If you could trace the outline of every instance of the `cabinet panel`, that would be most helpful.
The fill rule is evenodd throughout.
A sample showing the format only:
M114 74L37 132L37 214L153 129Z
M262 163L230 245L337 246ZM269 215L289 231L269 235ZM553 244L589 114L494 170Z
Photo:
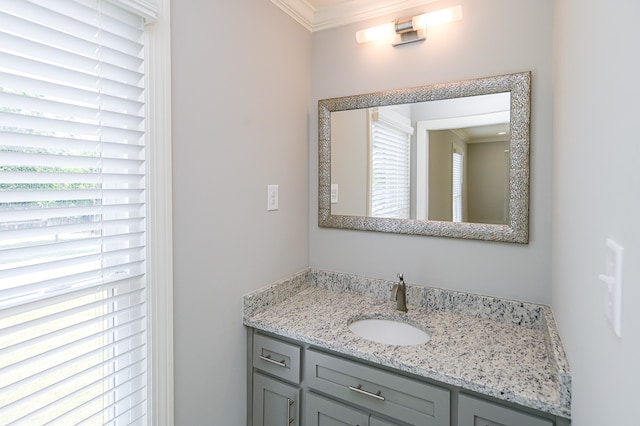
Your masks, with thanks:
M310 349L305 352L305 379L310 387L363 408L411 425L428 426L450 426L450 394L448 390L399 375L321 352Z
M525 413L484 400L466 395L460 393L459 398L458 426L554 426L552 421L538 417Z
M253 375L253 426L300 426L299 417L300 409L299 405L300 397L300 390L296 387L279 381L256 372Z
M254 367L296 384L300 383L300 369L301 347L296 345L285 342L279 340L259 333L255 333L253 339L253 352L252 359Z
M305 420L305 426L367 426L369 423L369 415L358 410L309 392L305 396L305 409L306 413Z
M396 423L391 423L385 420L383 420L373 416L370 416L369 426L400 426Z

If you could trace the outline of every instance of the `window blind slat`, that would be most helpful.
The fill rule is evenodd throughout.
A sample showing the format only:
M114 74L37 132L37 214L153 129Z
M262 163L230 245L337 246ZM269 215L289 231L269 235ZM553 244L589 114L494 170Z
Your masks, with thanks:
M87 238L56 243L28 246L18 249L9 250L7 249L0 251L0 261L4 264L0 266L0 271L5 270L16 270L16 274L34 272L34 265L42 265L34 260L30 261L24 261L25 258L39 258L43 251L55 251L66 253L97 251L100 250L101 246L112 247L127 246L128 249L143 248L144 244L143 237L144 233L142 230L138 232L131 232L104 237ZM113 256L114 248L103 252L104 260L108 260L108 256ZM48 263L42 266L49 268L54 268L54 264ZM119 250L114 254L120 256L125 254ZM78 261L78 257L72 257ZM9 265L10 269L3 265ZM25 265L20 267L17 265Z
M84 312L102 305L127 298L131 296L133 292L128 292L121 295L88 303L68 309L19 323L7 328L0 330L0 336L5 337L13 333L19 333L27 330L28 328L38 326L74 315L78 313ZM65 328L58 329L50 334L36 337L28 340L23 340L10 346L0 348L4 350L8 348L12 348L16 349L24 346L31 342L35 342L39 339L47 339L82 326L113 318L121 314L125 314L129 311L136 308L142 307L141 302L125 309L94 317L85 321L74 324ZM141 289L137 289L134 291L141 291Z
M65 208L55 207L51 208L43 207L26 210L24 209L0 210L0 223L8 223L7 227L2 228L3 231L14 229L18 229L18 226L13 223L17 221L24 222L35 220L45 221L50 220L55 224L57 219L72 218L70 219L74 224L76 218L85 217L89 218L96 215L103 214L109 217L118 214L128 218L143 217L144 213L143 209L144 203L131 203L129 204L116 204L101 206L76 206ZM0 241L2 240L2 236L0 236Z
M41 183L54 184L70 184L74 183L79 184L100 184L104 181L115 181L122 184L131 185L142 187L143 174L129 174L125 175L111 174L85 173L69 173L49 172L44 178L42 173L34 172L4 172L0 171L0 185L5 184L37 184Z
M70 416L77 417L77 413L81 410L85 409L89 405L97 400L102 397L100 395L89 400L82 404L58 417L52 420L58 422L64 422L64 418L69 418ZM104 409L101 408L96 412L91 413L86 417L78 423L84 423L97 416L101 416L101 420L104 416L104 412L110 408L116 405L119 401L110 404ZM129 380L132 381L136 380L140 381L144 376L143 374L139 374L139 375ZM138 386L137 392L141 392L145 389L145 385ZM124 398L130 398L133 394L133 393L122 396ZM116 390L120 388L120 386L118 386L113 389ZM142 401L135 405L143 404ZM86 413L83 415L87 415Z
M42 98L30 97L14 93L0 91L0 105L11 105L15 109L19 109L23 115L32 116L38 116L42 114L47 114L49 118L66 119L70 117L75 121L96 126L100 126L104 125L116 128L132 129L139 130L143 120L142 116L106 111L102 109L100 104L80 105Z
M108 237L112 232L109 230L127 226L127 234L138 233L144 224L141 221L143 216L129 216L118 219L105 220L90 222L79 223L71 218L67 218L71 224L63 225L59 225L54 222L50 225L12 230L5 230L0 236L0 248L4 252L13 249L19 250L29 247L40 245L48 245L52 243L51 239L63 243L72 239L85 238L83 239L94 238L97 236ZM17 247L15 243L16 240L22 240L21 246ZM75 237L69 237L74 234L78 235ZM34 241L27 241L32 237ZM106 243L110 242L105 240Z
M24 38L0 30L0 42L4 51L15 56L22 56L19 52L28 51L35 55L42 61L50 65L91 75L97 75L134 86L138 85L143 76L141 72L137 71L142 63L141 59L135 56L130 56L111 49L96 49L98 42L93 46L89 43L78 52L73 51L68 48L62 49L46 44L46 40L37 40ZM101 57L83 56L84 50L89 54L95 54L96 50L101 53ZM134 68L122 68L131 64Z
M9 194L3 194L10 197L12 202L52 201L79 200L94 200L101 199L108 203L109 200L130 199L139 200L143 194L143 189L89 189L87 190L74 190L52 191L42 191L38 190L26 191L13 191Z
M15 55L0 50L0 69L4 72L12 72L20 76L35 78L49 82L86 90L99 88L100 92L108 95L126 98L139 99L143 92L141 85L141 79L131 78L129 82L123 81L119 81L113 78L103 78L96 74L77 69L65 68L45 62ZM118 77L117 74L112 77Z
M99 398L105 398L104 393L100 391L105 388L117 389L119 386L114 387L113 384L105 383L113 380L113 377L122 372L120 370L110 374L101 374L98 379L93 381L70 393L64 394L57 399L46 405L38 404L34 404L33 398L28 398L16 401L26 406L21 412L27 412L19 418L14 418L14 422L24 422L28 420L32 422L52 424L61 421L66 415L67 418L75 412L85 407L89 403ZM82 403L68 404L63 403L69 399L80 394L84 397ZM145 360L141 353L145 346L141 345L138 349L142 349L136 357L139 363ZM55 395L60 386L56 386L53 390L48 390L48 395ZM101 410L104 411L112 404L102 404ZM97 391L90 392L90 389L99 385ZM53 414L45 410L53 408ZM96 394L98 395L88 400L85 399ZM39 420L34 419L39 415L43 416ZM62 384L69 383L66 381L61 381ZM138 376L141 376L145 373L139 373ZM75 377L76 384L79 378ZM111 348L100 348L106 350Z
M38 117L0 111L0 128L7 130L13 127L19 127L30 133L42 134L49 136L66 138L70 135L79 135L89 140L97 140L101 135L107 142L116 142L127 143L130 141L138 141L143 135L143 131L135 129L121 129L110 127L101 127L99 137L96 133L96 126L85 123L64 121L57 119ZM5 143L9 144L10 140Z
M80 286L76 287L68 286L52 295L42 298L35 298L19 305L9 306L0 310L0 319L3 319L3 327L7 327L17 322L15 318L23 314L41 310L59 304L64 303L70 306L72 302L77 302L94 294L97 287L110 291L122 291L123 288L132 288L136 286L142 287L141 281L143 277L142 272L135 274L130 274L126 279L111 280L97 283L93 282L85 286ZM51 280L48 284L54 288L62 281L58 280Z
M53 28L62 33L72 34L80 38L91 40L97 29L109 35L103 38L102 45L107 46L111 44L133 44L142 37L142 23L136 18L132 18L132 14L121 13L117 7L111 7L106 1L98 5L99 10L95 9L96 1L72 1L53 3L48 0L3 0L3 9L14 15L34 22L41 26ZM142 47L138 42L138 51Z
M0 64L0 86L6 91L30 93L37 93L49 99L70 101L80 104L91 104L101 103L102 107L109 111L128 113L138 115L144 105L139 95L134 97L126 97L121 94L117 94L109 95L100 90L96 85L85 87L76 87L72 81L68 85L60 84L63 82L54 82L48 81L50 76L46 74L41 76L30 74L22 75L18 75L3 71L4 67ZM141 94L140 88L137 88L136 93Z
M39 353L34 354L8 365L2 367L0 370L3 374L8 374L14 370L24 366L41 360L48 357L55 358L56 355L74 347L81 347L83 343L90 342L103 336L103 332L99 331L70 342L60 345ZM144 320L144 316L139 317L110 328L111 331L116 332L123 329L129 328L137 322L141 322ZM127 333L125 338L116 340L114 343L122 343L122 341L131 339L132 337ZM42 342L42 340L34 340L33 342L37 344ZM22 349L18 345L16 349ZM104 347L100 345L100 349L104 349ZM12 347L6 348L11 349Z
M96 53L101 52L101 60L131 69L138 69L142 64L142 60L139 56L142 46L138 44L131 46L125 51L106 47L104 37L97 41L95 34L87 34L92 27L84 25L87 29L83 34L79 32L75 34L46 27L36 22L23 18L16 14L10 15L4 12L0 12L0 39L3 33L8 36L4 43L5 48L9 50L23 39L27 39L40 44L47 45L53 40L58 41L58 46L53 46L49 48L57 48L89 58L96 58ZM77 28L81 23L75 22L75 25L66 28ZM13 41L9 41L9 36L14 37ZM122 42L115 44L121 46ZM94 38L86 38L91 35Z
M116 372L102 377L70 393L56 399L43 406L41 404L35 405L34 400L40 396L47 396L51 399L50 395L55 395L60 388L67 384L78 381L90 374L95 373L97 369L106 367L104 362L92 366L60 381L40 389L27 397L17 400L6 406L6 408L14 407L20 404L28 404L32 406L37 406L41 407L15 421L25 421L31 419L36 415L54 404L58 404L74 396L84 392L92 386L104 380L111 380L120 372ZM143 360L139 360L126 367L132 367L136 364L143 362ZM123 356L130 355L130 353L126 353L118 357L119 359ZM100 394L97 398L101 396Z
M146 413L132 407L146 407L147 296L146 285L146 171L144 27L142 18L104 0L68 0L60 3L47 0L2 0L0 8L0 214L0 425L15 422L76 424L88 419L109 423L118 413L146 425Z
M21 147L23 152L28 149L34 152L46 152L55 146L59 155L74 155L78 157L96 157L101 155L110 158L135 158L140 159L144 158L144 145L138 141L113 141L115 142L93 140L73 139L60 137L39 135L31 135L23 133L13 133L0 131L0 138L4 141L5 151L2 156L14 155Z
M10 269L0 270L0 279L5 280L4 288L0 291L5 294L12 297L23 292L25 287L33 283L37 283L39 279L45 276L51 278L60 278L72 275L69 271L73 271L75 275L81 272L95 271L104 269L105 264L109 265L110 261L115 257L125 258L131 261L139 260L140 250L144 245L140 246L114 250L104 253L100 253L78 256L22 266L15 266ZM125 266L129 263L120 262L120 266Z

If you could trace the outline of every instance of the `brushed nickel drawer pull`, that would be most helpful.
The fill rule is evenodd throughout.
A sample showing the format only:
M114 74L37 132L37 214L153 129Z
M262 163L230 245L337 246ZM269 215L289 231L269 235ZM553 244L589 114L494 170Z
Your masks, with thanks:
M282 367L286 367L286 363L285 360L279 361L277 361L271 358L271 355L263 356L264 355L259 355L259 358L263 360L277 365Z
M386 399L381 395L381 391L379 391L375 394L366 390L362 389L362 385L358 385L357 387L349 386L349 389L356 392L363 394L367 396L375 398L379 400L383 401Z
M291 407L294 403L295 401L289 398L287 398L287 404L288 402L287 410L287 414L288 424L285 426L287 426L294 422L294 418L291 417Z

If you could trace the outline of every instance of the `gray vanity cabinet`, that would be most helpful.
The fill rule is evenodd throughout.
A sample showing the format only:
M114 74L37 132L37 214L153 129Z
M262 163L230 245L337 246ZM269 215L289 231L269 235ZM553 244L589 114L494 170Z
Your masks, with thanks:
M301 410L300 405L300 373L301 347L264 335L255 333L253 337L252 354L253 371L252 376L253 392L252 396L253 402L252 412L253 426L301 426L300 417Z
M488 397L473 396L458 388L444 384L434 384L415 377L312 347L294 340L280 338L251 330L249 344L249 362L250 374L248 426L509 426L570 426L569 420L531 409L501 402Z
M553 423L549 420L538 417L481 399L466 395L461 393L458 398L459 407L458 410L458 426L553 426Z

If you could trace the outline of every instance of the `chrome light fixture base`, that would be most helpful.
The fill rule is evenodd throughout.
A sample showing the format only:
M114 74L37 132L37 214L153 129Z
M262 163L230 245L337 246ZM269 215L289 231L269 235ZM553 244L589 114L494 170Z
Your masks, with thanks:
M413 30L397 33L394 37L391 44L395 47L426 40L426 29L420 29L416 31Z

